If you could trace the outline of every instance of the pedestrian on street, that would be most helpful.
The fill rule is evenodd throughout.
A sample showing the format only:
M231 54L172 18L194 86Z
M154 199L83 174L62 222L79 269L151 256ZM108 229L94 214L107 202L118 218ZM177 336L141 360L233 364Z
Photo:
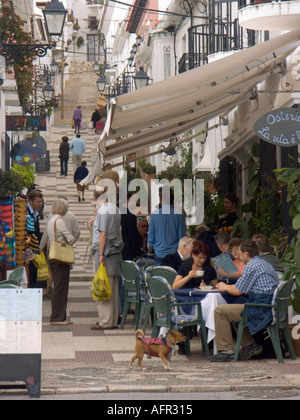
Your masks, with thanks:
M99 323L93 326L92 330L102 331L108 329L118 329L119 303L119 292L118 279L120 272L119 264L122 260L122 252L124 245L120 238L121 215L119 209L112 203L111 203L104 194L104 199L98 198L99 209L93 225L93 243L91 249L91 253L94 258L94 269L96 273L101 263L105 266L112 291L112 296L110 301L101 301L96 303L99 316Z
M78 107L74 110L73 117L74 123L75 133L80 133L80 129L81 121L83 117L82 116L82 111L81 106L76 106Z
M36 238L37 244L36 243L37 248L42 236L40 230L39 215L39 211L42 207L43 203L43 195L41 191L35 189L30 192L28 196L27 212L27 216L26 227L31 226L30 229L27 229L27 235L33 236ZM43 287L43 285L37 283L37 269L31 260L29 263L29 288Z
M65 176L67 176L68 170L69 150L69 142L68 144L69 139L67 136L63 136L62 139L59 150L59 155L61 167L61 171L60 175Z
M78 196L78 202L85 201L84 195L85 187L84 185L80 185L80 182L88 176L88 171L87 166L86 168L87 162L86 161L82 161L81 166L78 167L75 172L74 177L74 183L76 183Z
M66 320L66 312L68 297L70 273L70 265L64 264L57 261L50 260L50 267L53 278L54 286L52 296L52 311L50 321L50 325L67 325L71 323ZM56 222L57 236L57 241L63 243L74 244L76 240L67 228L66 224L62 218L68 211L68 202L63 199L56 199L51 210L52 216L47 225L47 231L50 244L55 240L54 225Z
M81 164L82 160L82 156L86 149L86 147L85 142L81 139L80 134L77 134L75 138L71 140L69 148L72 152L73 167L74 173Z
M98 109L96 108L93 114L92 113L91 121L93 125L93 129L96 129L96 123L102 119L100 118L102 118L100 113Z
M174 195L172 190L168 187L162 187L162 196L161 207L153 212L151 215L149 227L148 240L149 245L154 249L154 258L157 263L162 263L163 258L169 254L177 252L178 245L181 238L186 236L186 229L183 214L176 213L174 209Z
M66 225L69 231L75 239L76 243L80 237L80 228L76 217L74 213L68 210L67 212L62 218ZM39 246L40 248L40 252L45 249L45 248L50 249L48 242L48 232L47 227L48 223L52 216L51 213L46 223L46 228L44 232ZM43 298L46 299L51 299L52 296L53 278L50 268L49 272L50 276L50 279L47 286L48 286L48 290L46 294L44 294ZM59 196L58 198L64 199L64 200L68 201L66 197Z

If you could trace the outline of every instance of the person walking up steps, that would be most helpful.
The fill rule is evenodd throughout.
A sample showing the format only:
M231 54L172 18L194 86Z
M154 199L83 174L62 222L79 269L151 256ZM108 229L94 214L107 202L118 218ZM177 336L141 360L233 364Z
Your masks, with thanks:
M82 117L82 111L81 106L76 106L78 107L74 110L73 117L74 123L75 133L80 133L80 128Z
M86 148L85 142L80 138L80 134L77 134L75 138L71 140L70 145L70 150L72 151L73 169L74 173L78 167L81 166L82 158L83 153L85 152Z
M65 176L67 176L68 170L69 150L69 145L68 140L70 139L66 136L63 136L62 139L59 150L59 155L61 166L61 170L60 175Z

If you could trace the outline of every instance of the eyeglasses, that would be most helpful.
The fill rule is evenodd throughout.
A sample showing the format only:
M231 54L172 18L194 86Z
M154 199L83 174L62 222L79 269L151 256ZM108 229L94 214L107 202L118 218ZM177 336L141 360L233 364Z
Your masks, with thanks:
M148 228L148 225L140 225L141 228Z

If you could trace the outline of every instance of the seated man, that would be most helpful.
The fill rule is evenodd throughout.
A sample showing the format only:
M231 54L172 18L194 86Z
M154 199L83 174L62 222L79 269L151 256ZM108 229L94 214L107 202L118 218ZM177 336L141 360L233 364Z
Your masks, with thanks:
M280 265L280 261L279 260L271 251L270 241L269 241L268 237L262 234L257 234L252 237L252 239L256 244L258 248L259 253L259 257L270 263L273 267L275 271L284 273L284 268Z
M163 266L168 266L174 269L178 272L178 271L181 266L183 261L191 258L191 254L193 246L193 244L195 240L194 238L186 237L182 237L179 242L178 249L175 253L171 254L169 254L163 258L162 263Z
M243 293L249 295L249 303L269 304L272 302L273 294L278 285L279 281L278 277L272 266L258 256L258 249L256 243L250 240L243 240L240 246L240 260L246 264L242 275L235 285L229 285L222 282L216 286L220 292L227 292L232 295L239 296ZM225 362L233 360L235 346L233 340L231 330L231 323L236 323L242 320L242 312L245 306L241 304L229 304L218 306L215 310L215 322L216 342L218 353L210 358L214 362ZM254 356L259 354L263 351L263 347L256 344L252 336L265 327L272 319L271 309L267 308L263 309L250 306L248 314L248 328L245 328L242 343L243 350L240 353L240 359L246 360Z

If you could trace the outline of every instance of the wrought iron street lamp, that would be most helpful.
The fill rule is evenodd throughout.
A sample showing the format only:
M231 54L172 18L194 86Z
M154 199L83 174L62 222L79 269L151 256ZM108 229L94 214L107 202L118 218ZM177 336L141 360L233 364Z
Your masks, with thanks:
M46 102L50 102L52 98L54 93L54 89L52 85L49 83L43 88L43 92L44 98Z
M137 90L139 89L147 86L149 82L149 78L150 79L146 72L145 72L143 67L140 67L140 70L136 72L135 76L134 77L135 87Z
M47 32L49 36L56 36L60 37L62 34L66 16L67 11L62 3L58 0L52 0L47 3L43 13L46 25Z
M53 74L57 74L58 70L58 66L59 68L57 61L56 63L55 59L53 59L50 65L52 75Z
M25 54L33 52L39 57L43 57L48 53L48 49L52 49L55 45L55 42L48 44L32 44L10 43L0 42L0 53L7 59L11 62L16 61ZM65 19L67 12L62 3L57 0L52 0L46 4L44 12L43 10L47 31L49 36L61 36L63 30ZM13 8L12 11L13 14Z
M100 74L100 69L101 67L99 63L97 62L99 61L95 61L95 63L93 65L94 71L96 74Z
M103 92L105 89L106 82L106 78L102 76L99 76L98 81L97 79L97 84L98 90L99 92Z

